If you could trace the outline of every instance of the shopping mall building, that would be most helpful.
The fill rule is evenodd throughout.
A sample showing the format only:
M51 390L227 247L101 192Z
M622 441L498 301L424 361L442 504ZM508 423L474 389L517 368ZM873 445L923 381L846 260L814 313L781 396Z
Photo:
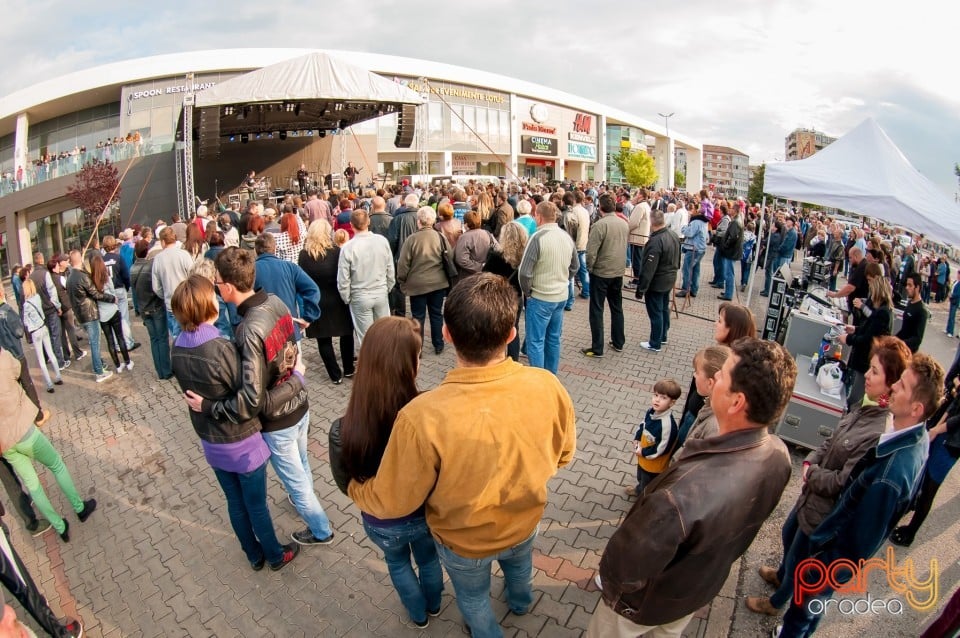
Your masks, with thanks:
M194 208L191 190L201 199L237 197L243 180L250 169L265 179L270 196L295 187L297 170L304 166L312 182L338 182L347 161L359 168L362 183L393 181L404 175L488 175L539 181L570 179L619 182L621 178L612 159L623 148L648 151L654 158L662 187L673 186L676 157L682 157L688 191L701 188L702 144L682 134L645 119L578 96L498 74L422 60L355 52L329 52L329 56L398 84L417 99L415 128L391 105L265 99L258 95L232 96L229 104L206 109L194 121L190 162L183 153L184 99L201 104L204 94L239 85L237 80L316 52L303 49L231 49L172 54L113 63L36 84L0 99L0 272L7 277L11 264L28 262L33 251L48 255L82 246L93 232L93 216L82 214L67 194L78 170L90 159L109 159L123 176L119 205L104 218L97 233L102 236L136 223L154 223L180 210ZM282 116L310 120L313 130L297 124L269 124ZM184 162L193 168L184 197ZM373 109L347 120L349 109Z

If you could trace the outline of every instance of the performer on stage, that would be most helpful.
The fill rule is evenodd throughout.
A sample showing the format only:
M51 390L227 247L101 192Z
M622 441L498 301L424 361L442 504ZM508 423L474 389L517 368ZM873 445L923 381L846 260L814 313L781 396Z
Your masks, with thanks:
M300 194L304 196L307 192L309 177L308 171L306 169L305 164L302 164L296 174L296 178L299 185Z
M356 184L356 179L359 173L362 169L355 168L352 162L348 162L348 166L344 170L344 175L347 179L349 191L352 192L357 192L358 188Z

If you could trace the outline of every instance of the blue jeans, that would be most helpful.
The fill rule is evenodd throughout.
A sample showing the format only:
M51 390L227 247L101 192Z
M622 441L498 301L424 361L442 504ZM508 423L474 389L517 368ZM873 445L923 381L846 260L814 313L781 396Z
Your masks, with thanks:
M159 378L164 379L172 376L172 368L170 356L170 349L166 313L157 312L149 315L144 314L142 318L150 338L151 352L155 369Z
M955 319L958 307L958 304L951 303L949 308L948 317L946 328L946 332L950 335L955 335Z
M363 519L363 526L368 536L383 552L391 580L411 620L422 624L427 618L427 613L439 610L443 588L443 575L435 544L425 520L422 516L397 525L377 526ZM419 578L411 563L411 553L419 568Z
M659 292L647 291L644 296L647 311L651 326L651 333L649 341L652 348L660 348L663 342L667 337L670 325L669 291L665 292Z
M712 260L714 273L713 278L710 283L713 285L718 285L722 284L722 258L719 249L715 248Z
M317 539L327 539L332 532L328 518L315 494L313 479L307 456L307 438L310 420L309 410L299 423L279 431L263 432L262 435L271 453L270 461L285 490L292 500L297 511Z
M166 320L170 337L175 341L182 331L182 329L174 314L170 311L166 311Z
M491 564L497 560L503 573L507 603L511 611L519 615L526 613L533 601L532 588L532 547L537 534L536 529L530 537L517 545L490 556L478 559L462 557L438 543L437 547L440 559L449 576L455 591L457 605L474 638L500 638L503 634L491 607L490 598Z
M732 299L735 291L735 281L734 260L723 257L721 257L721 267L723 286L723 296L728 300Z
M443 319L442 312L446 289L440 289L421 295L414 295L410 297L410 309L412 317L419 322L420 326L421 341L423 341L424 333L424 325L428 314L431 327L431 342L435 350L444 348L442 332Z
M94 320L82 324L85 330L87 336L89 347L91 362L93 371L96 375L100 375L104 372L100 349L100 327L99 320Z
M590 294L590 283L589 276L586 265L585 251L578 251L579 268L575 276L580 281L581 287L580 297L584 298L589 298ZM567 307L572 308L573 305L575 292L574 282L571 278L568 289L568 294Z
M764 290L765 295L769 295L771 293L773 277L783 264L789 263L789 258L785 258L775 257L770 265L767 267L766 272Z
M749 283L749 279L751 271L752 262L749 262L741 260L740 262L741 266L741 279L740 284L743 288Z
M682 289L695 296L699 292L700 263L704 255L705 251L695 250L687 250L683 252L682 277Z
M271 563L282 561L283 549L276 535L266 499L266 461L258 468L248 473L238 473L212 468L225 494L231 525L249 562L253 564L262 558Z
M770 601L773 606L779 609L790 601L794 591L794 573L799 562L810 557L810 543L809 538L799 527L796 507L789 514L782 528L783 557L777 572L777 576L781 583L780 587L770 596Z
M529 297L526 308L525 335L528 359L530 366L549 370L555 374L559 371L560 346L565 302L548 302Z

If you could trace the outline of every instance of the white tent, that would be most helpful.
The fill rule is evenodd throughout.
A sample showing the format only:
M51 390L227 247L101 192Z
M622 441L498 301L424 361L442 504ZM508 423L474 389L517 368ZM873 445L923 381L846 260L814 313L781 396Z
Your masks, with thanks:
M923 234L933 241L960 246L960 207L913 167L887 135L873 119L867 119L849 133L807 159L766 165L763 191L783 198L833 207L864 215Z
M274 101L319 100L325 99L356 102L375 102L405 104L421 104L422 100L419 94L400 84L377 75L367 70L320 52L315 52L241 75L197 94L195 103L198 108L227 104Z

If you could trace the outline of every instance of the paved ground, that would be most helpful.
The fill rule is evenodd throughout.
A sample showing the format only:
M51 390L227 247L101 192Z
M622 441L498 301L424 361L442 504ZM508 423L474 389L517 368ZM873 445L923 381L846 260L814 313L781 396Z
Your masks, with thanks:
M42 398L55 415L44 431L60 450L83 496L96 496L101 507L85 525L73 521L69 545L50 533L36 540L25 534L14 516L8 516L14 543L56 611L83 616L90 636L381 636L412 635L377 548L364 537L356 508L335 487L325 460L328 423L342 413L351 384L335 386L327 381L314 345L306 347L312 411L311 445L316 489L338 535L333 546L306 549L292 565L280 572L251 572L230 529L223 496L202 454L175 383L156 381L147 347L134 352L135 370L96 386L86 362L65 372L66 386ZM508 636L580 636L599 598L591 580L606 542L630 506L621 489L633 481L634 468L627 448L639 418L648 407L651 385L658 379L670 375L688 387L695 350L711 342L717 303L713 289L705 287L686 314L674 319L669 345L660 355L644 351L637 345L648 337L649 326L642 304L625 300L628 342L625 350L595 361L581 356L578 349L590 345L585 300L566 316L560 377L575 400L578 419L577 458L551 481L549 501L536 546L535 605L526 617L509 616L502 600L502 579L494 579L495 606ZM742 561L736 563L721 594L690 624L685 637L754 636L769 632L774 619L756 617L742 605L742 596L765 591L755 568L778 557L780 525L795 500L799 480L796 472L782 502ZM909 555L924 574L930 558L940 559L940 607L960 579L960 482L955 471L941 491L936 508ZM912 636L931 616L907 610L902 616L827 617L819 635ZM945 310L936 306L924 348L948 365L958 342L944 336ZM269 497L276 527L287 535L302 526L271 473ZM448 584L442 612L423 635L466 635ZM455 362L450 350L441 356L425 355L421 369L420 388L433 388ZM48 474L45 479L52 502L63 511L69 509ZM874 598L894 596L882 582L870 586ZM137 338L146 343L145 330L136 325ZM804 453L792 452L796 468ZM704 280L711 274L706 258Z

